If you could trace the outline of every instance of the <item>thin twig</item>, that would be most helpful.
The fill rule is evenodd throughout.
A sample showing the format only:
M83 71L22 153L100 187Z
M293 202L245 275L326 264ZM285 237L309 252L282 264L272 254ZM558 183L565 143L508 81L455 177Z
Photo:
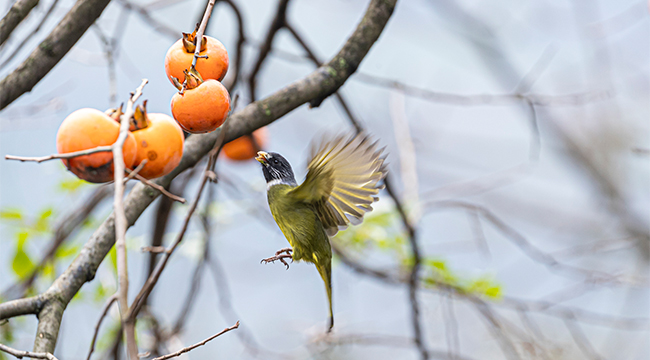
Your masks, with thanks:
M208 154L209 158L208 163L205 169L200 186L194 199L189 208L184 220L181 230L172 245L157 265L155 270L149 277L134 300L128 315L129 319L133 320L145 302L153 288L156 284L170 257L182 240L188 227L192 216L197 206L207 182L210 178L212 171L224 142L230 121L230 115L224 123L212 150ZM232 108L235 110L238 96L234 96Z
M230 6L234 13L237 21L237 29L238 29L236 45L233 58L234 58L234 68L230 65L230 73L234 75L228 79L231 82L223 84L229 91L233 91L238 84L242 70L243 46L246 40L244 19L238 5L232 0L220 0L220 2L225 3Z
M146 247L142 247L141 250L143 252L147 252L159 254L160 253L170 253L170 250L163 246L144 246Z
M239 320L235 325L234 325L225 329L218 333L206 339L201 342L195 344L184 348L174 353L159 357L152 360L164 360L179 356L184 353L188 352L196 348L204 345L208 342L226 333L239 327Z
M172 200L182 203L186 203L186 199L182 197L173 194L168 191L163 187L159 185L154 183L140 175L136 173L134 176L136 179L142 182L148 186L160 192L165 196L171 199ZM128 169L125 170L130 174L133 173Z
M455 314L454 305L454 300L451 293L441 294L441 305L443 317L445 325L445 332L447 344L447 350L449 359L454 360L460 356L460 348L458 324Z
M18 350L2 344L0 344L0 351L3 351L16 357L19 359L25 357L37 359L58 360L57 358L50 353L38 353Z
M127 253L125 236L128 225L123 204L124 186L123 180L125 169L122 147L127 137L131 118L134 114L135 110L135 103L142 94L142 90L149 80L143 79L141 84L131 96L127 103L126 110L122 116L120 122L120 133L117 140L113 146L114 181L115 185L114 205L115 225L116 240L115 244L117 255L118 285L118 291L117 295L127 347L127 355L129 360L138 360L138 350L135 337L135 322L126 316L129 311L128 296L129 281L128 276Z
M6 155L4 159L11 160L15 160L23 162L35 162L40 163L46 161L57 159L68 159L100 152L108 152L113 150L113 144L108 146L100 146L95 148L73 152L62 154L55 154L47 156L41 157L23 157L11 155Z
M90 349L88 354L86 360L90 360L95 347L96 342L100 327L104 319L108 313L112 304L117 300L117 296L115 294L110 297L105 305L99 318L95 326L93 337L91 343Z
M194 69L196 65L198 58L201 58L200 54L203 37L206 28L212 13L213 8L216 0L209 0L207 5L196 35L196 46L192 63L192 69Z
M413 256L413 264L410 271L409 290L409 297L411 305L412 323L414 334L414 342L420 353L421 358L425 360L429 358L428 352L424 343L419 313L419 305L417 297L418 276L421 260L420 250L416 238L416 231L405 211L402 203L393 190L391 182L387 176L384 180L387 192L394 202L397 210L408 233L408 238ZM321 65L315 54L307 44L307 40L302 37L292 25L288 23L283 16L284 26L292 35L305 51L312 62L317 66ZM337 91L336 95L350 122L355 128L357 132L362 132L364 129L359 120L355 118L345 100L341 94ZM270 47L272 39L266 39Z
M265 39L258 53L258 57L250 74L248 80L249 84L250 101L252 102L256 101L256 88L257 76L261 68L264 61L270 52L274 38L277 32L285 26L286 26L286 13L289 0L279 0L275 16L271 23Z
M29 275L21 279L0 293L0 298L9 299L26 296L26 292L32 285L38 276L54 256L57 250L63 243L69 239L71 234L90 216L95 208L111 193L112 185L97 187L84 203L79 207L72 210L56 225L52 239L48 241L48 249Z
M183 306L172 328L170 336L176 335L181 332L191 310L195 302L195 300L200 289L203 271L205 267L206 261L209 257L210 225L209 227L210 207L214 200L214 186L209 186L207 192L207 197L205 202L204 209L199 216L204 229L204 233L202 237L202 255L193 272L190 289L183 303Z
M38 25L32 30L30 34L26 36L23 40L18 42L19 46L17 46L11 54L3 60L2 64L0 64L0 68L4 68L15 56L20 50L24 49L24 45L27 41L27 40L32 38L39 32L43 25L47 20L52 13L58 2L58 0L53 0L45 14L41 19ZM0 36L0 37L4 37L4 34Z
M588 358L592 360L603 360L604 358L596 351L591 343L580 327L574 319L565 319L564 321L566 326L570 333L574 341L582 353Z
M148 161L147 159L143 159L141 163L132 171L127 168L125 169L128 174L128 176L124 178L124 184L125 184L130 180L137 176L138 176L138 174L146 164Z
M448 200L446 201L432 201L425 203L425 207L432 210L436 208L463 208L481 215L486 220L496 227L508 239L521 249L523 253L531 259L545 266L551 271L557 271L569 277L596 283L613 284L618 285L623 284L642 287L647 285L647 279L634 277L628 277L620 275L613 275L599 270L585 269L561 262L557 260L550 254L543 251L533 244L522 234L502 220L502 219L489 209L483 206L469 202L456 200Z

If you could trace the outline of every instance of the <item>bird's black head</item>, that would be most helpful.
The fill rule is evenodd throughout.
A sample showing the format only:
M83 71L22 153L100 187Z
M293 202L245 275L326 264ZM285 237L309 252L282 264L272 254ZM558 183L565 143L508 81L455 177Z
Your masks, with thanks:
M272 182L279 184L285 184L296 185L295 176L289 163L283 156L278 153L259 151L256 160L262 164L263 172L268 185Z

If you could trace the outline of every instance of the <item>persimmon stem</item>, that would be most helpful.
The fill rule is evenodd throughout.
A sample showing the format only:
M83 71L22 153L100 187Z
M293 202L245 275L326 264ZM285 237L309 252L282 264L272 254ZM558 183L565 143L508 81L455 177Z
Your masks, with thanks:
M214 0L209 0L204 14L196 35L196 45L193 59L191 67L195 68L198 58L202 56L200 54L204 33L211 15L214 6L216 1Z

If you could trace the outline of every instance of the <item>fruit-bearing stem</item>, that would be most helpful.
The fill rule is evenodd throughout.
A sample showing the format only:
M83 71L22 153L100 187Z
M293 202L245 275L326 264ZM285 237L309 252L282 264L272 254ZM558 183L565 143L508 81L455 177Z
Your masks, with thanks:
M196 45L193 59L191 68L194 69L196 65L197 61L200 56L201 46L202 46L203 36L212 12L213 8L215 4L215 0L209 0L204 14L198 30L196 36Z

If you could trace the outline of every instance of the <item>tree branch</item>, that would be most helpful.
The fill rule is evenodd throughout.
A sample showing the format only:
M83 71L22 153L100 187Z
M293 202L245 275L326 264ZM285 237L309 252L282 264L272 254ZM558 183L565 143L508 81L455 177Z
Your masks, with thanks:
M40 296L36 296L0 303L0 320L8 319L14 317L23 315L34 314L38 314L42 308L44 303L43 297L39 295Z
M152 360L164 360L179 356L196 348L204 345L208 342L225 333L238 328L239 326L239 321L234 325L225 329L218 333L198 343L188 347L186 347L174 353L159 357Z
M26 351L17 350L5 345L0 344L0 350L10 354L20 359L24 357L32 358L36 359L59 360L50 353L37 353Z
M119 305L122 325L127 346L127 355L129 360L138 360L138 348L136 343L135 330L135 321L132 321L127 315L129 311L128 296L129 281L128 274L127 254L126 243L127 220L123 203L124 187L123 179L126 167L123 158L123 145L127 137L131 118L135 112L135 103L142 94L142 90L149 80L144 79L141 84L131 96L128 100L125 113L120 117L120 132L118 138L112 148L114 162L114 181L115 185L114 198L115 232L116 242L118 285L117 300Z
M11 7L6 15L0 21L0 45L4 44L14 30L28 15L31 11L39 2L39 0L17 0Z
M101 14L111 0L79 0L46 38L19 67L0 81L0 110L3 109L23 94L30 91L64 56Z

